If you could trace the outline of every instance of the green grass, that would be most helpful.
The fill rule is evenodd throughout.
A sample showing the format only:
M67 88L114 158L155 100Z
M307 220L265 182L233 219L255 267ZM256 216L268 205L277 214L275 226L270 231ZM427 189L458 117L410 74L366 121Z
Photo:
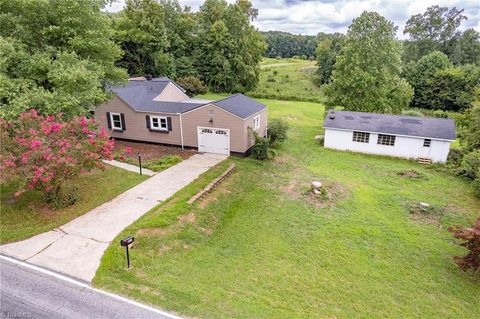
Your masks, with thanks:
M159 172L169 168L181 162L182 158L176 155L167 155L158 159L142 161L142 167L149 169L155 172ZM125 157L122 159L120 159L120 156L116 156L116 160L138 166L138 159L131 157Z
M285 100L323 102L324 98L321 88L316 86L311 80L316 69L316 61L312 61L297 59L278 59L264 58L261 64L261 69L260 80L257 88L252 92L246 94L258 98L271 98Z
M13 201L13 194L16 190L15 185L11 184L1 186L1 202L0 237L2 243L16 241L27 238L43 232L51 230L85 213L107 201L112 199L147 178L118 168L108 166L105 171L95 170L88 174L84 175L73 181L69 182L68 186L78 186L79 201L76 204L62 209L52 210L43 202L41 193L39 191L31 190L25 193L15 201Z
M454 241L446 228L453 223L470 224L479 213L480 203L468 182L411 161L324 149L316 144L314 136L321 133L323 106L313 103L260 100L269 106L269 116L286 118L291 124L290 138L278 151L278 156L273 160L262 162L247 158L232 158L209 171L169 200L151 211L118 236L136 235L135 247L131 250L133 269L125 270L124 251L117 245L109 246L94 280L94 285L188 316L206 318L474 318L480 313L480 279L477 275L460 271L451 257L466 253ZM189 206L186 201L234 161L238 169L216 190L208 196L205 202ZM339 195L328 205L319 205L301 194L317 179L334 186ZM448 213L440 215L436 221L416 219L409 213L409 204L418 201L427 202L436 207L447 207ZM415 170L423 174L423 179L409 179L396 175L401 170ZM186 214L194 214L196 220L185 221Z

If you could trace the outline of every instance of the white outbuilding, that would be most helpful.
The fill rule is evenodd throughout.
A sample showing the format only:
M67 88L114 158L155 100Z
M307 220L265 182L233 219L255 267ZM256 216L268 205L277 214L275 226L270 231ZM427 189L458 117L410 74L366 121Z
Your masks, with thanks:
M452 119L440 118L406 116L360 112L329 110L323 125L325 132L324 146L328 148L373 154L385 155L431 162L446 162L451 142L456 139L455 124Z

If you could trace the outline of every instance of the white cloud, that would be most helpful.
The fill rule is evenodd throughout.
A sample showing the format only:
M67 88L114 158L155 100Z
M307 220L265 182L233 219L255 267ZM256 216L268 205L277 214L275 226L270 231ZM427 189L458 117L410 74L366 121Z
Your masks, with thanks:
M480 31L480 0L398 0L394 1L386 0L323 0L319 1L307 0L253 0L254 7L259 8L259 17L253 24L262 31L275 30L314 35L320 32L340 32L345 33L352 20L364 11L376 11L399 27L398 36L403 38L403 30L405 22L411 15L425 12L428 7L436 4L451 8L455 6L459 9L463 8L468 19L462 23L461 29L473 28ZM195 12L204 0L179 0L182 6L190 6ZM124 6L124 1L120 0L106 10L116 12ZM231 3L235 0L227 0Z

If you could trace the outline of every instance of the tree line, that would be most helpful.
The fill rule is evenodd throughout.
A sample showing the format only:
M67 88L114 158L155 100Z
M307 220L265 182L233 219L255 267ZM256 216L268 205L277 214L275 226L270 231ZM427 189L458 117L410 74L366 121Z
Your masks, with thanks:
M296 35L288 32L276 31L270 31L266 32L261 32L267 44L267 48L264 54L264 56L272 58L297 58L315 60L315 51L318 44L317 36L302 35L300 34Z
M182 8L177 0L127 0L124 9L117 13L106 13L101 10L109 2L105 0L24 1L23 0L0 1L0 100L0 115L5 118L11 118L34 107L42 114L52 114L63 113L69 116L83 114L109 98L107 87L124 83L128 76L167 76L183 83L194 92L205 84L214 92L244 92L252 90L258 83L260 71L259 64L267 45L261 35L250 23L259 15L249 0L239 0L230 4L223 0L205 0L198 12L193 12L187 7Z

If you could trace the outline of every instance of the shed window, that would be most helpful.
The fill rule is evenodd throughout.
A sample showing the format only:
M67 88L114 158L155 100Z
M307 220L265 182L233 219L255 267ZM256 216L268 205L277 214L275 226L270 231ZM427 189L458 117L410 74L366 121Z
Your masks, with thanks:
M122 121L121 122L121 117L120 113L110 113L111 120L112 126L113 129L118 130L123 130Z
M260 115L259 115L255 117L254 116L253 123L253 129L256 130L260 127Z
M370 133L364 132L360 132L354 131L353 134L353 140L354 142L365 143L369 143L369 141Z
M151 125L151 129L154 130L167 131L168 129L167 119L166 117L152 116L150 117Z
M392 135L388 135L380 134L378 136L377 144L382 145L390 146L394 146L395 144L395 139L396 137Z
M424 147L430 147L431 145L431 139L424 139L423 146Z

